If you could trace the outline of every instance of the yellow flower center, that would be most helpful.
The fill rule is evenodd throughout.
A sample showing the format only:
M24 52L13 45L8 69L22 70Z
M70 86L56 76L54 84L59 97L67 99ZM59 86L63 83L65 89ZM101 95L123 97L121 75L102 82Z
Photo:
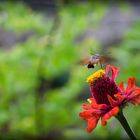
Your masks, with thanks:
M87 78L87 82L91 85L98 79L104 76L105 75L105 71L102 69L99 70L91 75Z

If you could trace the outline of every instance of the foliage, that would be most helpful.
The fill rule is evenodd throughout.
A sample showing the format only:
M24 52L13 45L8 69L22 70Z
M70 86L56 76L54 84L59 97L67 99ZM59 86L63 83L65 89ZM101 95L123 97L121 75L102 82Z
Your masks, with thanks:
M52 23L48 20L44 20L43 16L40 14L32 12L33 11L29 8L27 6L25 10L25 4L23 3L17 3L17 4L10 2L12 3L1 3L0 6L0 23L1 27L2 27L7 30L11 30L15 32L32 31L37 32L39 34L46 34L50 28L51 24ZM47 27L46 29L46 25L47 23Z

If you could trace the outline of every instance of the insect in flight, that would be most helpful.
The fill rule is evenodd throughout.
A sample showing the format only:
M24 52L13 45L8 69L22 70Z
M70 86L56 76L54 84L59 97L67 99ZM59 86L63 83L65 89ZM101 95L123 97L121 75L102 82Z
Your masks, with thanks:
M112 59L110 57L105 55L95 54L96 55L92 55L88 58L85 58L85 59L81 61L81 63L86 65L88 69L89 68L94 68L97 64L101 64L100 65L102 69L102 64L104 64Z

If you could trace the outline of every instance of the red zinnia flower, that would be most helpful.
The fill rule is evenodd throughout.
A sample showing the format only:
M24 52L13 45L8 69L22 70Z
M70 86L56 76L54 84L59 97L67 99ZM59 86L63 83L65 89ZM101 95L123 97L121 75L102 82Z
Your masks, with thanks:
M124 84L122 81L119 87L115 81L115 79L117 76L120 69L120 68L115 67L110 65L107 65L106 70L99 70L90 76L88 77L87 82L88 82L90 86L90 90L92 94L93 98L88 99L88 100L90 104L89 105L85 104L83 104L82 108L85 110L79 114L84 120L88 122L87 131L87 132L91 132L96 126L100 118L103 126L107 124L107 122L105 122L113 116L116 116L123 107L129 102L135 105L138 105L140 102L140 88L138 88L135 84L135 78L130 78L128 79L128 83L126 88L124 88ZM111 69L111 76L108 74Z

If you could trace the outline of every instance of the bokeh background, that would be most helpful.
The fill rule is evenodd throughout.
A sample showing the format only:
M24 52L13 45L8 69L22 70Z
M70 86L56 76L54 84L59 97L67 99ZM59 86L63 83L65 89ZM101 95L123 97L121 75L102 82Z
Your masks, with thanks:
M1 0L0 3L0 139L9 139L20 140L18 139L53 140L59 139L66 140L75 140L79 139L84 140L97 139L128 139L127 135L115 117L108 121L108 125L104 127L99 124L95 130L89 134L85 133L86 123L78 116L82 104L86 103L86 99L91 96L88 85L86 82L86 77L101 67L99 65L94 69L87 69L85 66L78 63L92 53L103 53L112 58L111 64L120 67L121 69L117 82L123 81L127 82L128 76L135 76L137 79L137 85L140 85L140 2L135 0L127 0L123 2L120 0L108 0L104 1L98 0L33 0ZM140 139L140 107L129 106L125 108L124 112L136 134Z

